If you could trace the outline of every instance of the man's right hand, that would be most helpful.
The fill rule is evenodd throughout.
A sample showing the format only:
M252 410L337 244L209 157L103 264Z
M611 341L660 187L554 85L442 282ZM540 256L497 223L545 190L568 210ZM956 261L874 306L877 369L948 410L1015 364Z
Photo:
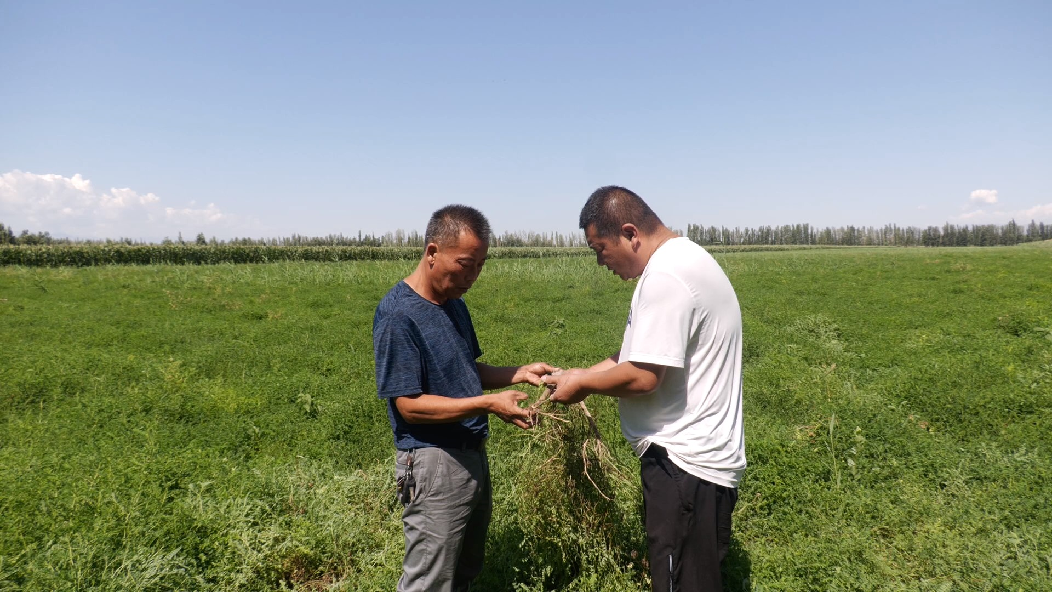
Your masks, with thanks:
M518 403L528 399L528 394L519 391L509 390L498 393L488 395L490 402L490 412L497 416L506 423L511 423L522 429L531 429L533 425L532 414L526 409L520 407Z

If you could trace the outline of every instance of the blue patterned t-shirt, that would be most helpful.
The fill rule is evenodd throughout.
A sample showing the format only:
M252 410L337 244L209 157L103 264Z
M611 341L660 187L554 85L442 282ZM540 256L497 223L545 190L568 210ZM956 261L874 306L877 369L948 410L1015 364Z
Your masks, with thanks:
M457 398L480 396L483 391L475 360L482 355L466 304L462 299L451 299L440 305L432 303L415 292L409 285L402 281L395 285L382 299L375 312L373 330L376 380L378 396L386 400L396 448L400 450L428 447L458 447L476 444L488 436L488 416L483 415L456 422L436 424L411 424L405 421L394 404L394 398L422 393Z

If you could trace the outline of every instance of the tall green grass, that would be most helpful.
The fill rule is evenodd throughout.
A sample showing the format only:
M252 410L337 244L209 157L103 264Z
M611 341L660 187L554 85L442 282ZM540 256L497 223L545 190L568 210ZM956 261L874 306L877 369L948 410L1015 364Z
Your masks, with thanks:
M370 334L373 309L385 291L414 267L414 260L242 265L0 269L0 590L257 590L292 589L390 590L401 568L401 529L393 493L393 447L383 405L375 398ZM1052 515L1049 504L1052 383L1052 263L1045 248L1029 248L856 250L717 253L737 289L745 321L746 470L726 577L728 590L1052 590ZM567 474L545 472L545 462L559 449L494 420L492 447L496 508L480 590L647 590L637 477L607 483L615 500L590 499L597 520L576 527L582 498ZM541 359L566 367L591 363L617 349L632 288L585 258L491 260L468 298L487 362L497 365ZM596 399L588 402L616 458L633 472L636 462L620 437L614 402Z

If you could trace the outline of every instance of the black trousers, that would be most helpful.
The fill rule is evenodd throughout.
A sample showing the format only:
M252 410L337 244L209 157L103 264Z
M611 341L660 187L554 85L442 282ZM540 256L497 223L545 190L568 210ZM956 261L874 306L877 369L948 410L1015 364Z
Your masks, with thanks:
M722 590L720 567L729 550L731 534L731 517L738 495L737 489L717 485L687 473L670 461L664 448L651 444L641 459L641 476L651 578L654 592L718 592Z

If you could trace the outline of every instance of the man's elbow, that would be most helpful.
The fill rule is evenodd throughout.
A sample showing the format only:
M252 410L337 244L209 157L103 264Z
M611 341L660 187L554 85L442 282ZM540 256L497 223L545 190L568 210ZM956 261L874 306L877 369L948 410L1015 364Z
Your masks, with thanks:
M660 385L660 380L653 376L649 376L637 380L633 390L637 396L642 396L652 394Z
M419 424L426 423L426 415L418 411L417 407L419 395L400 397L395 400L395 407L398 413L405 422L409 424Z
M663 371L655 371L648 368L639 368L638 365L629 389L635 396L642 396L651 394L658 389L662 382L664 375Z

